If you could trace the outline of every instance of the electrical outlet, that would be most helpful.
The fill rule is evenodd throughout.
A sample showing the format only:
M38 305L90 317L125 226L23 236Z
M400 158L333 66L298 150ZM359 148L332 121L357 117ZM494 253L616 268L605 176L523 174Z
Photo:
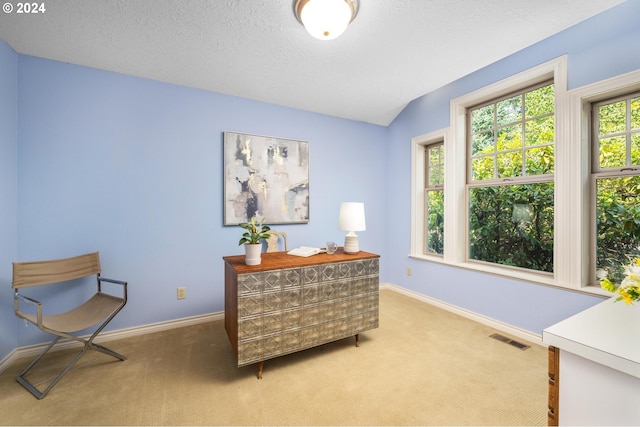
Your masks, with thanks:
M411 276L412 275L412 271L411 267L407 267L406 270L406 274L407 276Z
M186 297L186 287L178 287L177 290L177 299L185 299Z

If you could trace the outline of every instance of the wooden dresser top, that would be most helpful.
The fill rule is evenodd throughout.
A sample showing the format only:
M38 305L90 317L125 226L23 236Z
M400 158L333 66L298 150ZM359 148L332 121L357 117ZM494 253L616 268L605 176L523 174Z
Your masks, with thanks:
M345 254L341 246L334 254L327 254L325 253L304 257L289 255L285 251L279 252L262 253L261 258L262 260L260 265L250 266L245 264L245 255L224 256L223 260L239 274L253 273L257 272L289 268L301 267L331 263L352 261L379 258L379 255L362 251L355 254Z

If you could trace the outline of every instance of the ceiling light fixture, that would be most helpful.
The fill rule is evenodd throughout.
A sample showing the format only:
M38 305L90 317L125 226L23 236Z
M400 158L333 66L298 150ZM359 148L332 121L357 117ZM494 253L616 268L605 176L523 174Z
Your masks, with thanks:
M294 9L295 15L298 20L313 37L322 40L329 40L334 39L341 35L346 29L349 24L356 17L359 7L358 0L294 0Z

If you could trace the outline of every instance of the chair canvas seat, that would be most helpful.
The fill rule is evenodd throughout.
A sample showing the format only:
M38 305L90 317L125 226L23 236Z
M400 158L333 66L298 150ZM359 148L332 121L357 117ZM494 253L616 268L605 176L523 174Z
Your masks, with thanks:
M42 316L42 326L51 330L68 333L80 331L91 327L101 322L117 309L124 301L125 299L102 293L95 293L90 299L80 306L64 313ZM32 323L37 325L37 316L19 312L18 315Z

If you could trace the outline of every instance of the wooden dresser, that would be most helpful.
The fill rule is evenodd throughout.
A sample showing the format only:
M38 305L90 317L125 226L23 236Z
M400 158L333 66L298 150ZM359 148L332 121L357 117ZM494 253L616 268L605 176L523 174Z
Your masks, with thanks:
M289 255L285 252L262 253L262 264L255 266L246 265L244 255L222 257L225 263L225 328L236 356L238 367L258 363L258 379L262 376L263 361L355 335L357 346L359 333L379 327L379 255L365 252L349 255L340 248L336 253L301 257Z

